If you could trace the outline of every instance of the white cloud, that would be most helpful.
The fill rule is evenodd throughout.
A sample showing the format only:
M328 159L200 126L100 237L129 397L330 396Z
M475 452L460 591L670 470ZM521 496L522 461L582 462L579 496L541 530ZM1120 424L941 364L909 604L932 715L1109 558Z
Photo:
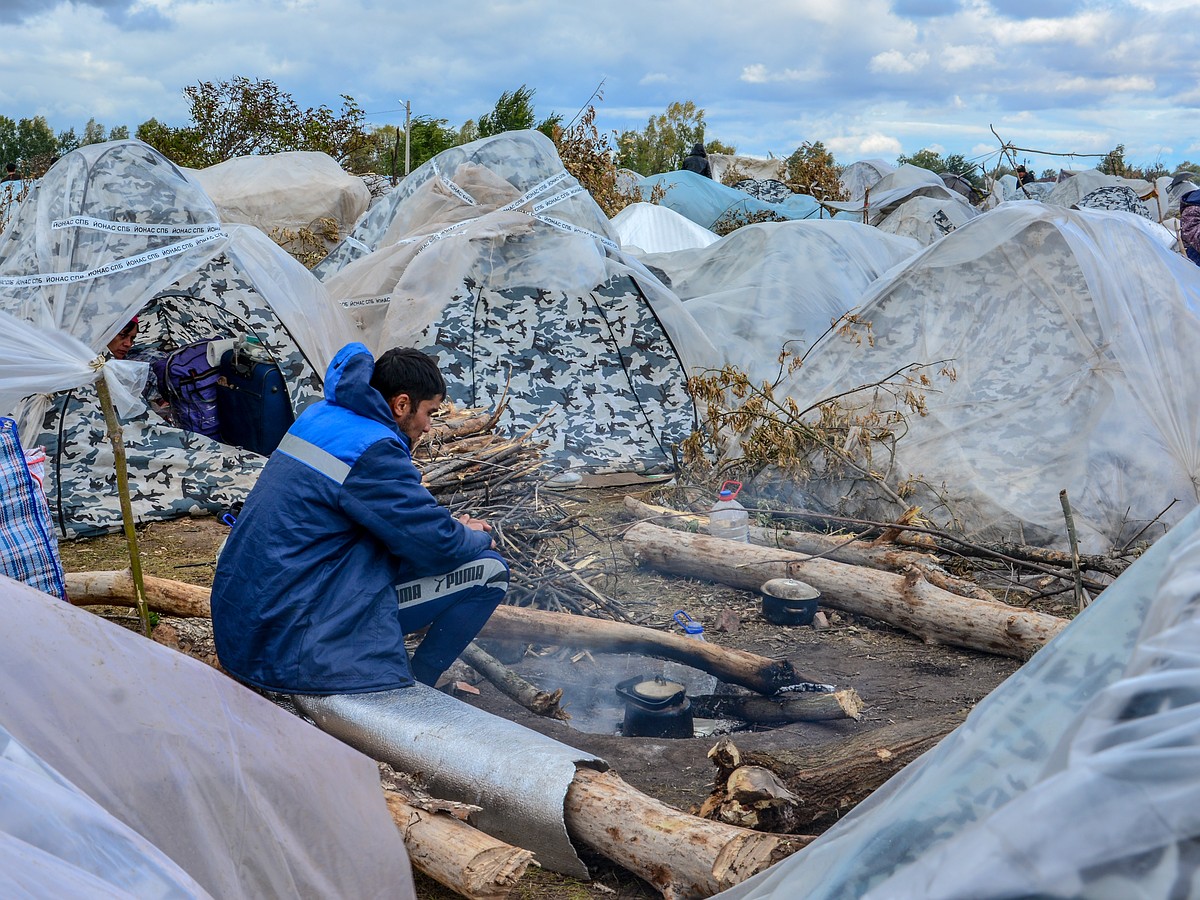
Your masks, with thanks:
M1119 32L1121 25L1105 12L1086 12L1067 18L1036 18L1019 21L998 18L994 23L995 35L1000 44L1032 44L1059 43L1083 46L1107 45Z
M673 79L665 73L657 72L652 72L645 75L639 80L638 84L644 86L654 84L670 83Z
M911 74L924 67L929 61L929 54L924 51L917 51L907 55L897 50L892 49L878 54L871 58L868 67L871 72L883 74Z
M993 68L996 64L996 56L993 48L978 44L970 45L948 45L944 47L938 57L944 69L949 72L960 72L975 68Z
M743 82L754 84L761 84L775 82L792 82L816 80L822 74L818 71L811 69L802 69L786 68L779 71L771 71L763 64L757 63L743 67L739 80Z
M866 135L842 136L828 139L825 143L835 157L851 160L865 158L878 157L893 159L902 152L902 143L896 138L879 132Z
M1053 82L1049 86L1052 90L1062 93L1073 93L1078 92L1098 94L1106 94L1132 92L1152 92L1155 88L1155 81L1152 77L1139 75L1129 75L1103 78L1072 77Z

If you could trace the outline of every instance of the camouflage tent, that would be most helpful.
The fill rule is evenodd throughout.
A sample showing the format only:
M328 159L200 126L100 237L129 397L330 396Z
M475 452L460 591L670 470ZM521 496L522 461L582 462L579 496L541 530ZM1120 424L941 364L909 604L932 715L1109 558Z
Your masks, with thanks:
M713 347L677 298L634 258L622 252L610 223L586 191L564 169L551 142L537 131L512 132L447 150L412 173L358 223L353 233L316 268L333 299L356 318L374 352L393 346L417 346L438 357L448 375L451 399L471 405L492 405L507 395L506 423L514 432L534 428L560 466L595 471L655 472L673 465L673 447L695 427L695 413L685 385L689 367L712 361Z
M140 521L216 511L245 496L264 460L256 455L170 426L147 408L138 396L149 369L145 363L107 359L102 350L133 316L141 313L141 350L165 349L202 338L234 338L254 333L282 368L296 412L320 393L320 375L336 350L354 337L347 323L332 310L318 281L254 227L221 224L212 204L200 189L154 149L134 140L86 146L65 156L42 179L0 246L0 408L17 409L23 443L48 449L46 488L58 527L64 535L76 536L119 528L120 517L112 455L94 385L99 376L109 385L121 415L135 517Z

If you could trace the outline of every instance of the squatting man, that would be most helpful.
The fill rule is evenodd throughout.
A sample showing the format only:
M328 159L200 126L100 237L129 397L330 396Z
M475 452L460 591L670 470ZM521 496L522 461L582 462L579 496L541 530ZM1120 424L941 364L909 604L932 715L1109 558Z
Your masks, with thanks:
M508 591L509 569L494 547L488 523L465 514L456 518L425 489L410 454L447 392L444 380L434 359L414 349L390 349L376 361L364 345L355 343L341 349L325 374L325 399L309 407L295 422L268 461L244 505L219 560L212 593L212 619L220 663L239 680L272 692L317 695L385 691L421 683L432 686L479 631ZM428 632L410 660L404 645L404 635L428 626Z

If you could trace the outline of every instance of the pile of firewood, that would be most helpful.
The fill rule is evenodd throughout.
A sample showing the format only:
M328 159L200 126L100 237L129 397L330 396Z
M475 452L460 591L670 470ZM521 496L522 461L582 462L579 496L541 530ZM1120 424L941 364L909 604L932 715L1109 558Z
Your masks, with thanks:
M495 433L494 428L506 408L503 402L493 411L482 409L459 409L449 402L439 412L430 433L419 442L414 453L414 461L422 473L424 485L442 501L486 498L503 490L530 483L543 463L540 445L527 433L516 438L505 438Z

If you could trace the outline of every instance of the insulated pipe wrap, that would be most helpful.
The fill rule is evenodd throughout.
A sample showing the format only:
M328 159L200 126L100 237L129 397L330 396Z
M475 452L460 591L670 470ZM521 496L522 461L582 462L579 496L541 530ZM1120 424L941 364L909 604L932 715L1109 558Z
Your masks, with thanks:
M471 823L492 836L533 852L541 867L583 879L589 875L568 837L564 814L565 797L579 764L607 771L607 762L462 702L421 684L409 688L365 694L292 697L297 708L325 731L375 759L383 761L402 771L422 774L431 792L440 797L481 806Z

